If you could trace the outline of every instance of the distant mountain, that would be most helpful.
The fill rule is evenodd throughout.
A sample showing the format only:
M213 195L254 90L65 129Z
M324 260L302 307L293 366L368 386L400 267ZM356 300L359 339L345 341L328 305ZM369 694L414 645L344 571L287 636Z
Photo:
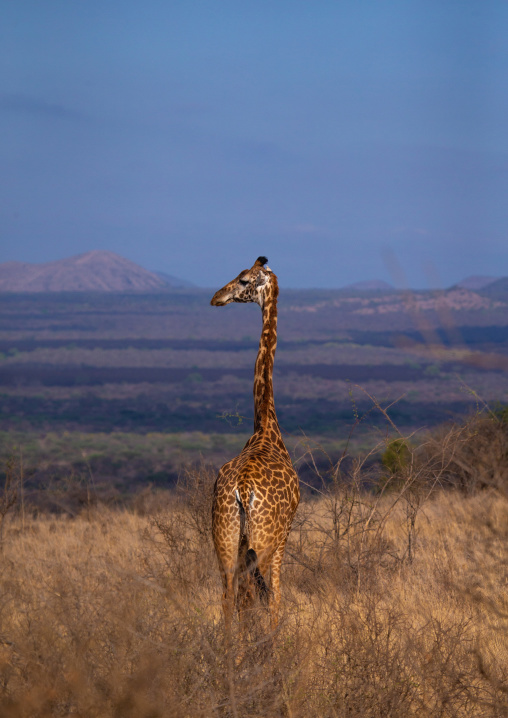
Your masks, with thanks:
M478 292L483 296L487 297L490 299L495 300L508 301L508 277L504 277L498 279L482 289Z
M186 280L181 279L163 272L153 270L153 274L157 275L160 278L169 286L176 288L191 288L196 286L196 285Z
M361 281L347 285L343 289L359 291L382 291L391 290L394 288L389 283L382 280L368 280L364 281Z
M500 279L500 277L485 275L472 275L462 280L453 286L456 287L466 289L473 291L481 290L495 282Z
M42 264L34 264L18 262L0 263L0 292L44 292L77 291L121 292L130 291L154 291L168 287L168 282L159 276L112 252L96 250L61 260Z

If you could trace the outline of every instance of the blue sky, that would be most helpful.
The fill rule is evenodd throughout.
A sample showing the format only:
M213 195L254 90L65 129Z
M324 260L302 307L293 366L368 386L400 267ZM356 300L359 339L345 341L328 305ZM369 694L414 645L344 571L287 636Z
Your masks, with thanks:
M470 274L508 275L508 2L485 0L360 1L199 1L21 0L2 4L0 15L0 260L50 261L93 249L113 250L148 268L166 271L204 286L219 286L264 253L286 287L337 287L355 281L377 278L393 282L397 263L406 283L417 288L437 282L447 286Z

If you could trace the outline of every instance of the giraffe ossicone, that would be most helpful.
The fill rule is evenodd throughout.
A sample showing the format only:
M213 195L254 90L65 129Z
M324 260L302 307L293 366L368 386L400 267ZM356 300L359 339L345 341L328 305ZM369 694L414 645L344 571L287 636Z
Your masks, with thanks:
M239 455L220 468L215 484L212 517L213 538L224 585L223 601L226 629L230 631L235 602L240 612L250 607L256 596L269 602L272 628L277 625L280 600L280 574L284 549L299 501L299 482L281 435L276 415L273 394L273 366L277 340L277 301L279 289L276 275L267 267L268 258L260 256L250 269L241 271L238 276L215 293L211 301L212 306L223 306L230 303L256 303L261 307L263 323L254 375L254 432Z

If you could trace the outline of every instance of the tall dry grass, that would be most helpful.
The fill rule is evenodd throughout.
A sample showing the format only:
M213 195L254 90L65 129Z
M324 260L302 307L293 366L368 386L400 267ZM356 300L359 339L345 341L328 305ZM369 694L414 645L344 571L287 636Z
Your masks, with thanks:
M405 457L383 471L376 484L367 470L369 458L337 465L320 492L303 499L287 548L283 576L283 600L280 627L275 636L269 636L265 611L260 606L254 610L249 633L236 632L233 660L228 662L224 641L220 582L210 534L210 501L214 475L204 469L187 474L175 495L145 493L130 509L88 505L78 515L6 515L0 569L0 715L6 718L60 716L132 718L233 716L428 717L508 716L508 497L506 486L507 445L487 456L474 454L474 446L493 430L498 447L506 438L506 426L481 416L463 427L452 427L415 448L408 438ZM457 473L462 463L477 476L491 476L492 481L465 485Z

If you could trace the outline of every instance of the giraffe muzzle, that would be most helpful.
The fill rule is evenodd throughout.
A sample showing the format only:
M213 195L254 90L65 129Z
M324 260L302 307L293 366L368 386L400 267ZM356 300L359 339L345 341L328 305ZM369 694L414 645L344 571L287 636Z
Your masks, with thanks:
M229 303L232 299L231 294L224 294L220 289L212 298L210 304L213 306L223 306Z

